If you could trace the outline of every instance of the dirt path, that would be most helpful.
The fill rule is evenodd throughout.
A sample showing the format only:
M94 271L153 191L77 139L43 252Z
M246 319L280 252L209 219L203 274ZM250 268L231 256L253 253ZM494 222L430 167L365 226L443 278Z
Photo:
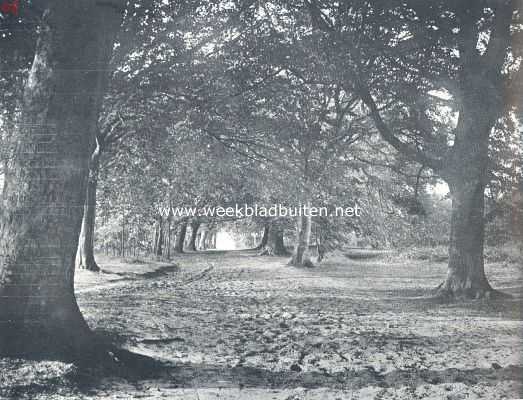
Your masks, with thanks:
M20 389L17 393L28 398L71 398L266 399L506 399L521 397L522 351L521 297L499 303L480 302L440 305L426 301L423 297L443 279L446 265L423 262L394 262L382 259L352 260L344 257L332 258L320 267L313 269L296 269L283 266L287 259L255 256L252 252L211 252L203 254L186 254L175 259L179 269L158 264L148 269L134 266L135 270L113 268L112 278L79 274L78 299L83 312L92 328L126 348L169 363L172 367L163 378L133 382L112 378L94 381L82 389L69 383L56 365L37 367L54 372L51 388L38 390ZM495 287L519 294L523 283L521 271L514 266L489 265L488 272ZM8 387L0 385L0 393L10 393ZM15 372L11 364L3 364L7 371Z

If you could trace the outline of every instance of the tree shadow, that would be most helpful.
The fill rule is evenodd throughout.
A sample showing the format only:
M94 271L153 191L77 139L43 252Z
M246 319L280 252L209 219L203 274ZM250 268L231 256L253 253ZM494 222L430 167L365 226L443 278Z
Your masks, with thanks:
M108 369L102 366L86 368L81 366L64 377L54 378L45 382L12 388L9 394L13 396L32 395L46 393L50 394L63 389L65 382L73 392L85 394L96 392L103 382L104 391L110 390L112 380L116 386L123 380L137 386L144 381L149 385L156 384L159 388L166 384L171 388L189 389L194 388L251 388L264 389L327 388L335 390L358 390L371 386L386 388L416 387L422 385L436 385L458 383L469 385L475 385L481 382L489 384L504 381L519 382L523 371L521 366L510 365L505 367L464 369L449 368L444 370L412 369L396 370L382 375L371 368L360 370L352 370L349 365L345 371L331 374L318 372L275 371L267 369L247 366L228 367L221 365L187 363L179 364L166 363L141 355L123 350L116 350L114 354L121 364L119 368L112 366ZM517 390L521 392L521 386Z
M492 364L491 368L458 369L450 368L443 370L420 369L415 367L394 370L387 373L382 373L371 366L356 366L346 359L341 364L344 370L334 373L329 373L325 371L289 370L284 371L249 365L239 365L232 367L220 364L202 363L176 363L169 361L164 361L117 347L125 343L129 344L130 339L111 331L96 330L98 340L104 350L100 352L86 352L86 358L75 362L73 368L63 375L26 383L13 387L0 387L0 395L16 398L29 397L66 391L89 395L103 387L104 391L119 391L118 386L123 381L137 387L146 382L150 386L186 389L199 388L251 388L264 389L327 388L335 390L357 390L371 386L385 388L416 387L422 385L435 385L455 383L474 385L481 383L493 384L503 381L519 382L523 372L523 366ZM434 346L434 339L416 335L401 336L372 331L358 333L362 341L357 341L359 346L380 348L390 342L397 342L406 347L424 348Z

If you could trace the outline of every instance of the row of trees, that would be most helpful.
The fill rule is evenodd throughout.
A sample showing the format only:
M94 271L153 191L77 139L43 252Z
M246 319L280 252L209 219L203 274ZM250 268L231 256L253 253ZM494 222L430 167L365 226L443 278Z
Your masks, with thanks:
M311 234L332 248L341 244L354 229L385 243L392 238L386 227L409 226L407 215L420 215L424 185L442 179L448 184L452 202L448 276L439 289L442 296L482 297L494 293L484 273L485 193L489 211L521 191L521 100L519 86L521 51L521 8L516 0L436 1L426 4L415 1L356 0L349 2L298 0L219 2L92 1L71 0L67 6L44 2L20 8L21 18L2 16L2 85L6 90L2 100L3 192L0 238L0 354L56 353L82 359L88 347L101 354L76 304L73 289L74 259L79 267L97 269L93 251L96 214L98 237L114 235L113 225L121 228L119 239L122 256L132 238L137 249L147 243L156 254L182 249L187 223L194 222L191 232L198 233L197 222L159 217L158 206L203 206L271 203L339 206L359 204L365 212L361 219L319 218L304 216L292 222L287 219L252 221L265 231L266 245L282 255L284 231L297 224L292 265L310 265L309 249ZM175 247L171 241L174 224L179 232ZM515 206L515 219L522 208Z

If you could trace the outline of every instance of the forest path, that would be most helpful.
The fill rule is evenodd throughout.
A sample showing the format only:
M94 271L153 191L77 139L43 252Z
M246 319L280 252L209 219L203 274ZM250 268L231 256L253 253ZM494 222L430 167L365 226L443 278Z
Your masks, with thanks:
M135 265L111 267L111 260L102 260L101 265L109 274L78 273L78 302L90 326L126 349L165 361L172 366L163 377L132 382L110 377L92 382L83 388L56 389L53 399L78 398L107 399L112 398L225 399L477 399L521 398L522 351L521 296L501 302L471 302L443 305L435 304L424 297L445 277L445 264L400 261L389 258L351 260L341 255L329 258L319 268L299 269L285 266L286 258L258 256L252 251L185 253L173 259L178 269L159 263L146 266ZM523 285L521 269L492 263L486 270L494 286L518 295ZM30 398L48 398L49 393L33 393Z

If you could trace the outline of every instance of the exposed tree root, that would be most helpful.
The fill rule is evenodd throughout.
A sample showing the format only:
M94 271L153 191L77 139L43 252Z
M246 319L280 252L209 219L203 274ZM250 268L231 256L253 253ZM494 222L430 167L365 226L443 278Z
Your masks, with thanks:
M494 289L489 285L485 287L479 288L455 289L450 288L446 281L444 281L434 289L432 299L444 303L465 300L498 300L512 298L513 296L507 293Z
M86 383L94 378L105 378L108 376L116 376L132 380L157 377L168 368L166 364L150 357L138 354L111 346L99 346L96 350L81 358L73 361L78 369L74 379L80 383Z
M290 254L287 250L279 249L275 248L271 246L266 246L257 254L260 256L287 256Z
M93 262L86 262L85 265L83 264L78 265L78 268L81 269L90 271L95 272L100 272L101 270L101 269L95 261L91 261Z
M313 268L317 266L312 262L312 261L309 257L303 259L302 263L297 263L294 257L292 257L286 265L300 268L298 267Z

